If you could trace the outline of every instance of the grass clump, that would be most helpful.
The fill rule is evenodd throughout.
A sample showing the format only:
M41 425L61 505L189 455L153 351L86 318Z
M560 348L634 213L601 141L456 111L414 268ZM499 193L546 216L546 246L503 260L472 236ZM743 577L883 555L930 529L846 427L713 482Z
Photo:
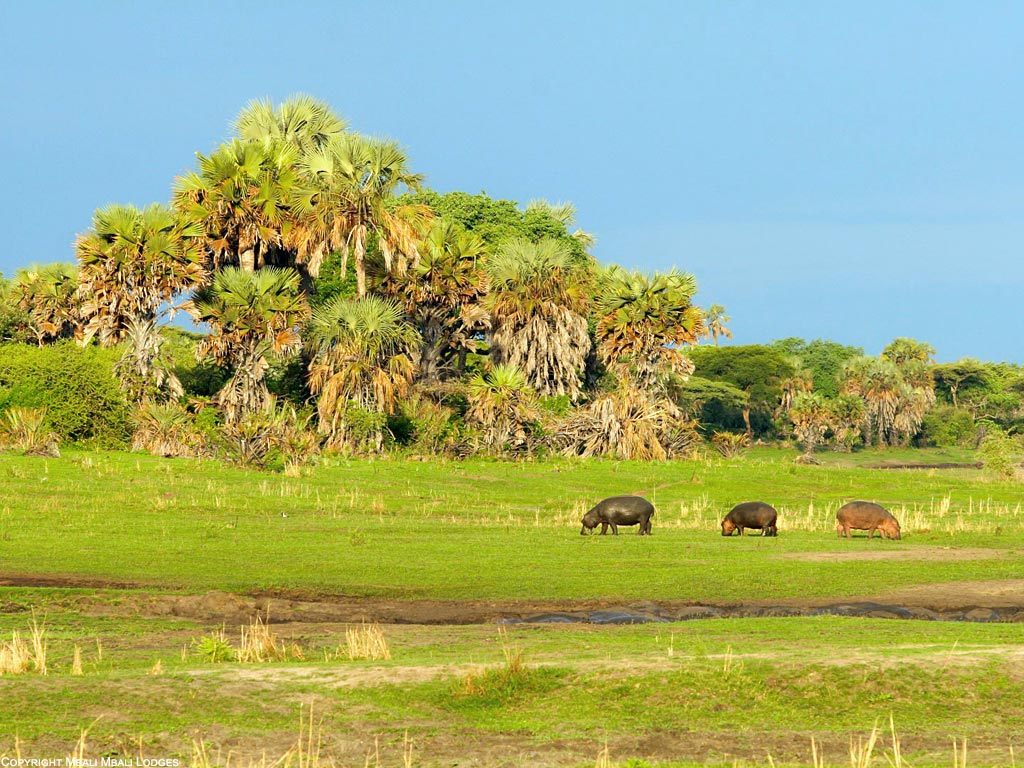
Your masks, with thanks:
M548 667L529 666L523 661L520 648L504 648L505 662L500 666L471 671L451 684L447 693L447 705L454 709L480 708L487 709L504 708L529 695L545 693L554 689L564 675L564 670Z
M387 639L378 623L369 624L364 623L358 626L346 628L346 642L345 653L350 660L387 660L391 658L391 652Z
M301 647L296 643L287 643L271 631L266 621L262 617L258 616L250 620L249 627L240 627L240 641L237 647L231 644L223 627L192 642L192 647L194 652L210 663L219 663L236 661L242 663L265 663L304 659L305 655Z
M228 641L225 630L221 628L193 641L192 646L195 653L211 663L217 663L235 661L237 657L237 651Z
M12 631L11 640L0 643L0 675L11 675L24 674L32 671L43 676L48 673L47 662L48 645L45 626L40 626L34 617L29 629L28 640L24 639L17 630Z

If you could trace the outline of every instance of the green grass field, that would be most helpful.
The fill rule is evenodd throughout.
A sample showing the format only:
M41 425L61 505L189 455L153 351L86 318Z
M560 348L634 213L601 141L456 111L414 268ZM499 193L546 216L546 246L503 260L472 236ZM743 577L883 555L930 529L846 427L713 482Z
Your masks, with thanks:
M660 464L558 460L518 463L488 461L332 460L294 477L142 455L69 451L62 459L0 457L0 586L0 640L26 634L33 620L47 629L48 674L0 675L0 755L68 754L85 728L85 754L178 756L187 762L242 765L294 754L301 714L313 710L314 741L333 765L594 765L603 747L617 766L812 765L811 739L824 750L826 765L850 765L851 740L866 739L876 721L885 730L872 764L889 766L896 754L888 728L893 717L906 765L951 766L953 738L968 740L968 766L1007 766L1024 754L1024 624L914 621L826 616L697 620L632 626L385 624L390 660L351 661L341 652L347 623L294 614L271 630L301 649L302 658L267 664L209 663L194 644L221 627L236 645L241 613L217 614L213 592L276 598L318 605L343 600L372 609L380 600L395 604L502 607L710 603L814 604L858 598L896 602L908 595L967 608L991 599L1024 612L1024 522L1020 486L974 470L892 470L867 468L880 461L971 462L968 451L922 451L826 455L822 466L795 466L793 451L757 448L740 460L708 459ZM653 536L579 536L579 518L598 499L622 493L644 494L656 504ZM849 499L877 500L904 523L902 541L836 538L833 513ZM779 508L779 537L721 537L717 523L733 504L756 498ZM75 645L79 647L82 675L71 674ZM208 602L213 611L178 610Z

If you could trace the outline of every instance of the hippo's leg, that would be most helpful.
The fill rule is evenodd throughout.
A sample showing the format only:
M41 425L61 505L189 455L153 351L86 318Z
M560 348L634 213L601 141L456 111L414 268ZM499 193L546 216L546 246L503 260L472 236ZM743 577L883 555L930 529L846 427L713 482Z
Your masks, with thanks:
M741 526L740 525L737 529L739 533L740 537L744 535L744 528Z
M873 538L876 530L875 526L871 528L869 528L869 539Z
M613 523L610 524L611 526L612 531L613 535L618 535L617 524Z
M609 523L602 521L601 524L601 530L600 535L606 535L608 528Z

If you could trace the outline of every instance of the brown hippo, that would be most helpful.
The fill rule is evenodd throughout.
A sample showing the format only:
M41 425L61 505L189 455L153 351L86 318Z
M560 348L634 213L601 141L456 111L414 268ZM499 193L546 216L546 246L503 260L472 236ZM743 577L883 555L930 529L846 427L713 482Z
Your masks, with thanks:
M613 535L617 535L617 526L639 524L639 535L651 535L651 518L655 511L653 505L647 500L638 496L627 495L604 499L582 517L581 535L593 530L597 525L601 524L601 535L605 535L608 527L611 527Z
M744 528L762 529L762 536L777 536L777 511L769 504L758 501L742 503L736 506L726 515L721 524L722 536L730 536L736 529L742 537Z
M879 530L881 538L901 539L901 531L899 522L883 507L874 503L863 501L853 501L841 507L837 513L837 535L849 537L851 529L864 530L869 530L869 538L873 537L875 531Z

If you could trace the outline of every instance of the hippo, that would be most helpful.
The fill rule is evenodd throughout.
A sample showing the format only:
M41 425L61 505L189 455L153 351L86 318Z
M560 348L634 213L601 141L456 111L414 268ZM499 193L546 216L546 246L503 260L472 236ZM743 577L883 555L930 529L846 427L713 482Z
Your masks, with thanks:
M742 537L744 528L751 528L762 529L762 536L777 536L777 511L769 504L758 501L741 503L733 508L721 522L722 536L731 536L734 530L738 530Z
M608 527L611 527L613 535L617 535L617 526L639 524L639 535L651 535L651 518L655 511L653 505L647 500L638 496L627 495L604 499L582 517L581 535L593 530L597 525L601 524L601 535L605 535Z
M879 530L881 538L901 539L901 531L899 522L883 507L874 503L863 501L853 501L841 507L837 513L837 535L850 537L850 529L869 530L869 538L873 537L875 530Z

